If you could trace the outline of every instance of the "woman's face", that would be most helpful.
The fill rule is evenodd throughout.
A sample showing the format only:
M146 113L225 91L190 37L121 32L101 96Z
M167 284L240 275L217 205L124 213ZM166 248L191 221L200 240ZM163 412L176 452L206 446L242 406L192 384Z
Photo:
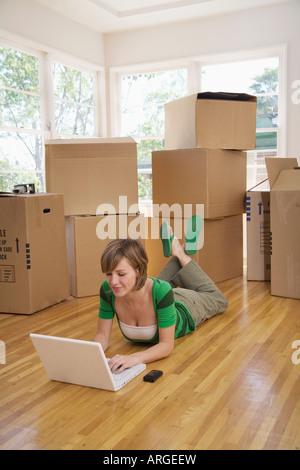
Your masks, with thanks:
M118 297L122 297L128 294L135 288L138 275L138 270L133 268L129 263L125 257L123 257L115 268L115 269L110 272L106 273L106 279L115 296Z

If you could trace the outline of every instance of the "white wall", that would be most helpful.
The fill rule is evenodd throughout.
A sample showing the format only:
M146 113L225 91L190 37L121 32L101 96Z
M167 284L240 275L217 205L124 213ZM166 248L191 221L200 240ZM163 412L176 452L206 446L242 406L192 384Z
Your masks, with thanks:
M287 45L287 73L284 93L287 99L286 119L287 127L286 155L281 156L300 156L300 143L299 139L300 121L300 105L293 104L291 99L293 91L292 84L295 80L300 80L300 2L298 1L264 8L260 8L213 17L182 23L178 25L169 25L148 29L106 35L104 40L106 57L106 67L113 67L181 58L247 50L260 49L285 44Z
M74 56L99 66L104 66L104 58L103 35L93 30L68 19L30 0L0 0L0 34L6 35L8 39L16 35L25 40L26 45L35 44L39 44L48 51L60 51L68 55Z

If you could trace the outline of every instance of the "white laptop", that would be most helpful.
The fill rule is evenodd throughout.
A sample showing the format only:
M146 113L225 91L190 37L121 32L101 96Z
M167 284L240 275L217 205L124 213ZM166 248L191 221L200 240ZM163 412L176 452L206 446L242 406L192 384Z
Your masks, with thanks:
M96 342L87 341L35 334L31 333L30 337L49 378L52 380L113 391L117 391L133 379L146 368L146 364L139 364L125 370L117 374L110 371L107 359L100 343Z

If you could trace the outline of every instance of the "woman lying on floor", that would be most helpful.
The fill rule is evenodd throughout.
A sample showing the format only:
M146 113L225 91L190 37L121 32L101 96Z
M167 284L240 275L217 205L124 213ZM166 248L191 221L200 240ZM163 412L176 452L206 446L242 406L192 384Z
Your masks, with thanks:
M165 256L172 256L157 278L147 277L147 255L142 245L138 240L128 239L116 239L108 244L101 257L101 267L106 276L100 290L100 303L98 323L98 330L94 340L100 342L105 352L109 344L114 315L116 315L121 331L126 338L133 341L152 343L149 348L127 355L116 355L110 359L109 364L112 372L119 372L138 363L149 363L169 356L174 348L174 339L195 331L196 327L206 320L225 311L229 302L212 281L186 252L194 253L197 248L193 251L186 249L187 245L192 243L197 245L197 238L195 234L193 240L186 240L185 248L173 234L169 226L165 222L161 228L161 236Z

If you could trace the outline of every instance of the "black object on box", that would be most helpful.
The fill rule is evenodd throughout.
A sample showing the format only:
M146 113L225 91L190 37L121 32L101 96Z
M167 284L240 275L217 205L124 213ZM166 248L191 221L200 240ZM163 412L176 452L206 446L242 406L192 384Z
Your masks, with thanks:
M152 383L156 381L163 373L162 371L158 370L153 370L151 371L143 377L143 380L146 382L150 382Z

